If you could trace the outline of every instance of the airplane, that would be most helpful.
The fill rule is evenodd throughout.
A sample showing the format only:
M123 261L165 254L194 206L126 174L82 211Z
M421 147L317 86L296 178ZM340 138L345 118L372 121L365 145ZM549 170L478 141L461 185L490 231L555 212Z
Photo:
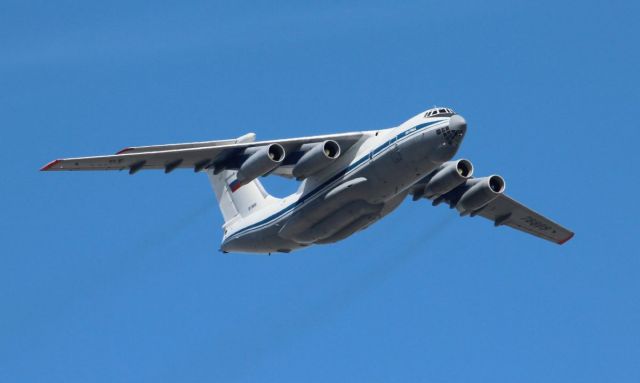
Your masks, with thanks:
M266 254L277 252L286 253L312 245L334 243L368 227L394 210L411 194L413 201L430 200L434 206L446 204L463 216L480 216L492 221L495 226L507 226L558 244L563 244L574 236L573 232L532 210L505 194L505 180L498 175L473 178L474 168L468 159L453 159L467 132L467 122L461 115L446 107L434 107L418 114L396 127L386 129L265 141L256 141L254 132L235 139L124 148L113 155L58 159L43 166L42 171L109 170L127 170L130 175L146 169L163 169L165 174L179 168L188 168L208 174L224 220L221 251ZM298 191L286 197L277 198L269 194L262 185L258 177L276 175L300 181Z

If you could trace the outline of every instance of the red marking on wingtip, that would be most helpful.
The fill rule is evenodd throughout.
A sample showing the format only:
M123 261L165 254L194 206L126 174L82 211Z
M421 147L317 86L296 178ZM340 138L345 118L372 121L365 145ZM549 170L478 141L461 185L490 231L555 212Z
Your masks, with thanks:
M133 148L131 147L126 147L122 149L116 153L116 155L125 153L126 152L133 150Z
M48 163L41 168L40 171L44 171L51 170L49 169L58 163L62 161L59 158Z
M565 243L571 239L575 234L576 233L571 233L568 237L557 243L561 245Z

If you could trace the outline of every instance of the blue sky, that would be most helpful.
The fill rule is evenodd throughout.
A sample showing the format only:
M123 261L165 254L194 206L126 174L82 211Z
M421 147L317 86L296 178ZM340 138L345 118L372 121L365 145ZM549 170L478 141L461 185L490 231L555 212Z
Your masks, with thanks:
M2 171L0 236L3 244L0 273L0 380L10 382L214 381L315 382L337 381L524 382L640 382L640 261L635 240L639 234L637 191L640 42L638 2L325 2L186 2L84 1L31 2L4 0L0 16L0 132ZM511 195L575 230L576 238L561 247L473 218L459 218L446 208L408 201L394 214L344 242L274 257L218 254L222 220L206 177L189 171L137 173L39 173L41 165L57 157L112 153L125 146L230 138L252 131L263 139L391 127L435 104L451 106L467 118L470 128L459 154L474 161L477 174L502 174ZM295 189L295 184L267 179L268 189L278 196Z

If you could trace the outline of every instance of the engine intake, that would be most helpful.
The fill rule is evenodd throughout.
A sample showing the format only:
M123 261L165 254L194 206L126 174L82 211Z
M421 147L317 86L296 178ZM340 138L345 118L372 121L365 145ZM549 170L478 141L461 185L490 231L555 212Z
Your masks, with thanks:
M245 184L273 170L281 164L285 157L285 150L281 145L277 144L269 144L271 145L247 149L249 151L254 151L243 163L240 167L237 174L237 180L240 185Z
M480 178L468 181L473 183L471 187L462 195L457 204L456 207L460 212L464 214L473 212L481 208L492 201L505 191L505 181L501 176L493 175L492 176Z
M328 140L320 143L312 144L312 146L300 159L292 169L292 173L294 177L299 180L309 177L317 173L329 165L340 156L341 152L340 144L333 140Z
M426 197L430 198L435 196L439 196L447 193L462 184L472 176L473 172L473 166L471 162L465 159L461 159L456 161L450 161L442 165L442 166L432 177L426 184L424 193Z

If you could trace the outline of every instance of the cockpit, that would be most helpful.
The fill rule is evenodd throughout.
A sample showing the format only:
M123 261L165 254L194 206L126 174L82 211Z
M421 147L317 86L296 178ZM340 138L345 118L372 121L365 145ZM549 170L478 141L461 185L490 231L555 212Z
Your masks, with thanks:
M457 113L451 109L449 108L434 107L426 111L424 116L425 118L434 117L449 117Z

